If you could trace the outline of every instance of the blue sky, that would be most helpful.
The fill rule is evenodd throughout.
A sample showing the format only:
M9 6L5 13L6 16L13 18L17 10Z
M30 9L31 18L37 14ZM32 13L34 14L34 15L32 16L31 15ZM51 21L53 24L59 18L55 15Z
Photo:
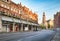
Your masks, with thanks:
M21 2L24 7L24 5L34 12L36 12L38 15L39 23L41 23L42 19L42 15L44 11L46 14L46 18L47 20L52 18L53 19L54 18L54 14L56 14L56 12L60 11L60 0L11 0L14 1L16 3L20 3Z

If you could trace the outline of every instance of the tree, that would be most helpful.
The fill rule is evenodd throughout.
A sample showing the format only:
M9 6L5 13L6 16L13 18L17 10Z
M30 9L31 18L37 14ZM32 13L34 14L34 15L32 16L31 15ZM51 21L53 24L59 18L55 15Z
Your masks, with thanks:
M40 27L42 29L46 29L46 27L45 26L41 24Z
M48 24L48 28L50 28L50 24Z

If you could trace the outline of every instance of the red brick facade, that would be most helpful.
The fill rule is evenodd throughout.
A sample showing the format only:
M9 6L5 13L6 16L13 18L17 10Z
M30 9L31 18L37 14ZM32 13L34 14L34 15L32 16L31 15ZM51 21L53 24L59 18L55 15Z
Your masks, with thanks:
M27 20L28 18L28 21L34 22L38 23L38 15L34 13L31 11L28 10L30 9L26 7L21 5L21 2L20 4L16 4L10 0L7 0L3 1L5 0L0 0L0 11L6 12L5 13L5 15L14 17L19 18L23 18L21 19Z
M60 12L57 12L54 16L54 27L60 27Z

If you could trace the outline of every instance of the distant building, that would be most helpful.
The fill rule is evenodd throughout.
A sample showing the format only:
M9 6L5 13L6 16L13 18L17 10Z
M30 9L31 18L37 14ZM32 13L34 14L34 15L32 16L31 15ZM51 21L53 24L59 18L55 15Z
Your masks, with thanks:
M54 28L60 28L60 12L57 12L54 16Z
M45 25L46 19L45 12L43 12L43 20L42 21L43 25Z
M48 26L51 28L49 29L53 29L54 25L54 20L50 19L51 20L47 20Z
M48 29L48 25L46 19L45 12L43 12L42 24L47 28L45 29Z
M50 27L50 29L52 29L54 25L53 22L53 20L52 19L48 20L46 20L45 12L43 12L42 24L46 27L47 30L48 28L48 24Z

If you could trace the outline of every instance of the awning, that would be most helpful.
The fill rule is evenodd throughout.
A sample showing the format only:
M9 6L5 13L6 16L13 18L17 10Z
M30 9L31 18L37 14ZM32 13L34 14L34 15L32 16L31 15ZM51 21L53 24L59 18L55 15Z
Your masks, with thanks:
M7 21L13 22L13 19L9 17L3 16L2 15L2 20Z
M39 26L39 25L34 23L30 23L30 22L18 19L5 16L2 16L2 20L12 22L20 23L32 25Z

